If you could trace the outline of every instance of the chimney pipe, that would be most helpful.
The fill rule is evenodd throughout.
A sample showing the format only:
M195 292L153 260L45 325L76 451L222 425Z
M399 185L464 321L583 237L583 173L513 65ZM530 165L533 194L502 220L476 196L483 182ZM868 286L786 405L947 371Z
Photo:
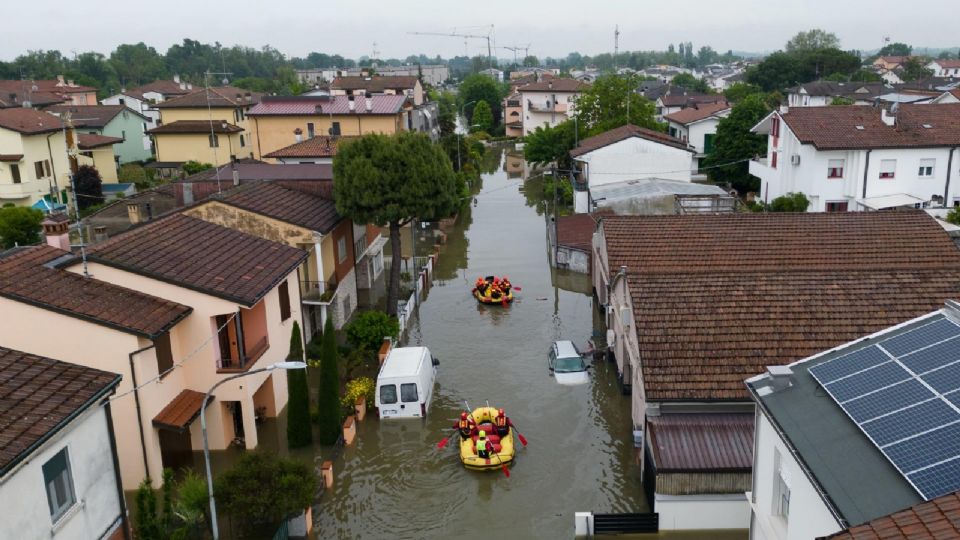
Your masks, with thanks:
M368 96L368 97L365 98L365 104L366 110L368 113L372 111L373 106L372 102L372 98Z
M350 112L354 112L355 110L355 103L352 97L353 96L351 96L348 102L348 107Z
M106 227L107 226L94 226L94 241L97 243L105 241L108 237Z
M64 250L70 251L69 230L69 222L65 214L61 213L50 213L41 223L47 245Z
M139 203L131 202L127 204L127 208L128 218L132 226L141 223L141 217Z

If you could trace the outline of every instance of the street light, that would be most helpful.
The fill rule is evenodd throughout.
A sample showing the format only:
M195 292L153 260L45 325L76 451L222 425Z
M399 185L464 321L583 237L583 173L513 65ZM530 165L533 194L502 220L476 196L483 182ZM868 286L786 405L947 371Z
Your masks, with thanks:
M458 173L462 168L460 146L461 139L461 135L460 130L456 130L458 139L457 140L457 151L458 169ZM477 100L473 100L462 105L460 109L460 117L465 119L465 107L469 105L473 104L477 102Z
M211 468L209 448L208 441L205 418L205 410L207 402L210 396L216 388L228 381L253 374L280 369L290 370L297 369L304 369L308 366L305 362L297 361L285 361L272 364L266 367L230 376L223 379L211 387L206 393L202 402L200 414L204 448L204 455L208 488L208 494L210 502L212 535L214 540L219 540L219 534Z

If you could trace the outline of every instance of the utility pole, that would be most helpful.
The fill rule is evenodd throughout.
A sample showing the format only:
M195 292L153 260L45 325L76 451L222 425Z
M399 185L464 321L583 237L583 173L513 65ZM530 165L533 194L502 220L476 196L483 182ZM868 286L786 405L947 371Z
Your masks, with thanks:
M618 25L615 25L615 38L614 59L614 63L615 73L618 69L618 65L619 43L619 37L620 33Z
M78 171L77 149L74 140L74 130L70 112L66 111L63 116L66 149L70 168L70 185L79 238L79 245L81 254L83 273L84 277L90 278L87 263L87 259L85 251L85 242L81 225L77 191L76 190L76 178Z
M212 117L212 109L210 101L210 88L209 79L211 75L224 75L223 81L225 85L228 81L227 76L233 74L228 72L211 72L208 70L205 74L204 82L205 84L205 96L208 108L208 118L210 125L210 144L213 149L215 174L218 190L218 194L222 192L220 177L220 167L217 150L218 146L218 139L214 130L214 125Z

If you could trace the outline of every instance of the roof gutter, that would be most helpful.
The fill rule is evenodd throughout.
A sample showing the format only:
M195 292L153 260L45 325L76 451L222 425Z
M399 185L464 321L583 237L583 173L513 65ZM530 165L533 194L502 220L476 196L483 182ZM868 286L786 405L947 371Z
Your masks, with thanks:
M946 207L948 203L948 195L951 178L953 158L955 152L958 147L954 147L950 149L948 160L947 172L943 195L943 206Z
M148 463L147 453L145 445L145 436L140 399L135 367L134 360L134 356L149 349L155 348L155 344L150 345L136 350L128 354L129 363L131 375L131 380L133 387L133 391L141 446L145 477L150 478Z
M868 175L870 161L870 157L873 149L868 149L866 152L866 158L863 179L862 198L867 199Z

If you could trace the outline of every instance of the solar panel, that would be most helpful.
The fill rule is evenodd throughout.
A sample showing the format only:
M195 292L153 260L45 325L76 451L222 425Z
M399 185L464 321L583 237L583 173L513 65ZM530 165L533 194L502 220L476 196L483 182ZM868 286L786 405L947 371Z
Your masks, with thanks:
M943 316L870 346L837 357L810 368L809 372L926 500L960 489L960 325Z

